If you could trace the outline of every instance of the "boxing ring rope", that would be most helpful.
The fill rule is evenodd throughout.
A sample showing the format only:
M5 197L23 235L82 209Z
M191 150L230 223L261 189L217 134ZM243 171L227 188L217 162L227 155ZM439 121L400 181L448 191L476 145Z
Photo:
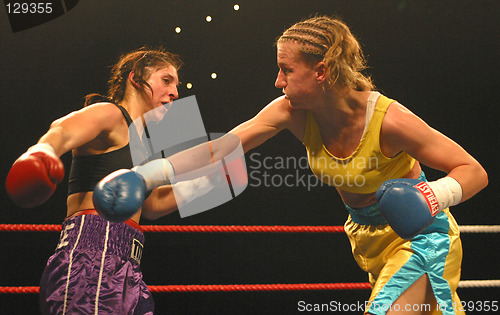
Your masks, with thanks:
M344 232L344 226L284 226L280 225L274 226L250 225L249 226L239 225L228 225L224 226L218 225L142 225L143 232L169 232L184 233L188 232L199 233L339 233ZM0 231L16 231L47 232L61 232L61 225L55 224L0 224ZM460 233L500 233L500 225L460 225Z
M148 285L149 291L158 293L167 292L171 293L174 292L242 292L281 291L297 291L332 290L363 290L371 288L370 283L361 283L315 283L293 284L243 284L221 285ZM500 280L461 280L458 286L460 288L485 288L500 287ZM5 293L16 294L39 293L39 287L35 286L23 286L19 287L0 287L0 294Z
M302 284L242 284L220 285L149 285L150 292L219 292L284 291L325 290L362 290L371 288L369 283L306 283ZM266 226L254 225L250 226L236 225L223 226L211 225L145 225L141 226L145 232L210 233L339 233L344 232L344 226ZM57 232L61 231L61 225L53 224L0 224L0 231L6 231ZM500 233L500 225L463 225L459 227L462 233ZM458 288L500 287L500 280L463 280L459 282ZM39 293L39 286L23 286L19 287L7 286L0 286L0 294L16 294Z

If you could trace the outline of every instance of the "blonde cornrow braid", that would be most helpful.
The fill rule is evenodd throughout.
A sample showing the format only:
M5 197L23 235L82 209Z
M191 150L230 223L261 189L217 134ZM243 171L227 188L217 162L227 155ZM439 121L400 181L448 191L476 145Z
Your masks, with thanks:
M329 39L328 38L324 33L325 33L325 30L319 31L309 28L293 28L288 31L291 33L300 33L306 35L308 35L316 39L318 39L324 43L328 43Z
M327 30L328 28L328 26L323 25L316 23L304 22L300 22L296 24L299 25L308 27L313 28L318 28L323 30Z
M326 45L320 44L306 38L302 38L298 36L286 35L285 35L281 37L281 39L282 41L287 40L294 40L299 42L305 45L311 45L316 47L322 50L321 52L317 52L316 54L319 54L323 56L327 49Z
M328 49L326 36L323 34L324 32L314 30L309 28L312 26L307 25L308 28L302 28L300 27L306 25L297 25L287 30L281 37L279 41L290 40L294 40L299 42L308 47L304 47L303 49L306 54L310 54L319 56L323 57Z

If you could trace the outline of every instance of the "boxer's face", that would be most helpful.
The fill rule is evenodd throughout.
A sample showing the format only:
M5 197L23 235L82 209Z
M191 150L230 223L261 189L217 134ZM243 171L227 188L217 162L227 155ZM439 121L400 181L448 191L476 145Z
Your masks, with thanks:
M167 66L154 70L146 81L152 89L144 88L145 97L147 101L147 107L145 111L151 113L150 119L157 121L161 120L171 105L173 101L179 97L178 90L179 80L177 70L171 65L167 65Z
M307 63L303 57L298 43L292 41L278 42L277 49L277 62L279 70L275 84L276 87L281 89L292 106L296 108L305 108L317 94L319 86L317 78L317 73L314 67Z
M167 65L167 66L152 72L149 77L146 81L151 87L150 95L152 104L155 108L161 105L173 102L173 101L179 97L178 90L179 81L178 76L177 70L171 65Z

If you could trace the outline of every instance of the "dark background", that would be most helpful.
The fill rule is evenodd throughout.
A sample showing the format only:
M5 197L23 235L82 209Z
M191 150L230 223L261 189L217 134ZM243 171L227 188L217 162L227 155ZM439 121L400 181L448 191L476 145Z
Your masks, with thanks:
M105 93L109 68L121 54L144 45L161 45L182 56L186 65L181 71L181 96L196 95L207 132L225 132L256 114L262 107L281 93L274 85L276 73L274 40L290 25L315 13L341 16L361 42L370 67L367 71L381 92L399 101L434 127L456 141L482 163L490 177L490 185L474 198L452 209L459 224L500 224L498 210L496 150L498 143L499 34L500 7L498 1L412 1L402 0L372 1L248 1L178 1L82 0L71 10L53 21L13 34L5 11L0 8L0 100L2 145L0 175L4 182L11 164L47 130L52 121L82 106L82 96L92 92ZM176 284L302 283L367 282L367 277L354 262L347 238L342 234L205 234L147 233L142 267L146 283L153 285ZM249 187L238 198L207 212L182 219L177 212L154 222L145 221L141 224L290 225L342 225L348 215L334 189L326 187L263 187L251 179ZM154 293L158 314L288 314L297 312L298 300L310 303L362 303L369 298L369 290L353 291L318 291L227 293ZM0 286L37 286L45 263L55 249L59 233L17 232L0 232ZM462 280L500 279L494 256L498 252L499 234L463 234L464 257L462 271ZM35 209L20 209L12 204L1 189L0 223L61 223L65 216L66 182L47 203ZM257 151L261 158L304 157L305 149L290 133L284 132L247 155L247 167L256 167ZM37 314L38 294L13 295L0 294L0 314ZM500 288L486 289L460 289L459 294L464 301L499 300ZM268 170L270 176L282 176L297 171L291 168ZM429 179L438 179L442 173L425 168ZM69 173L70 155L65 154L63 160ZM299 175L311 176L310 170L299 168ZM194 83L193 90L185 89L186 82ZM216 81L209 78L212 71L218 74ZM214 17L211 23L204 21L207 15ZM173 32L176 26L183 28L180 34ZM235 3L240 5L240 11L232 10Z

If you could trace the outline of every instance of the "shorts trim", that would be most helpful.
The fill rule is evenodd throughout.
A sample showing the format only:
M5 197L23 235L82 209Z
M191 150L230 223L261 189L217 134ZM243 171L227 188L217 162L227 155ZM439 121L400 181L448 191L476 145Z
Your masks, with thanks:
M68 270L66 283L64 301L63 310L63 314L67 313L66 312L68 294L70 278L71 270L72 269L73 257L74 252L77 247L79 243L80 238L85 219L85 215L83 215L82 218L79 229L78 235L74 245L71 251L70 256ZM74 225L70 227L72 229Z
M105 261L109 236L109 222L108 220L106 227L106 231L104 243L104 248L102 253L101 264L99 273L99 277L96 294L95 309L95 315L98 315L99 308L98 303L99 305L99 298L102 280L104 265L105 265Z

